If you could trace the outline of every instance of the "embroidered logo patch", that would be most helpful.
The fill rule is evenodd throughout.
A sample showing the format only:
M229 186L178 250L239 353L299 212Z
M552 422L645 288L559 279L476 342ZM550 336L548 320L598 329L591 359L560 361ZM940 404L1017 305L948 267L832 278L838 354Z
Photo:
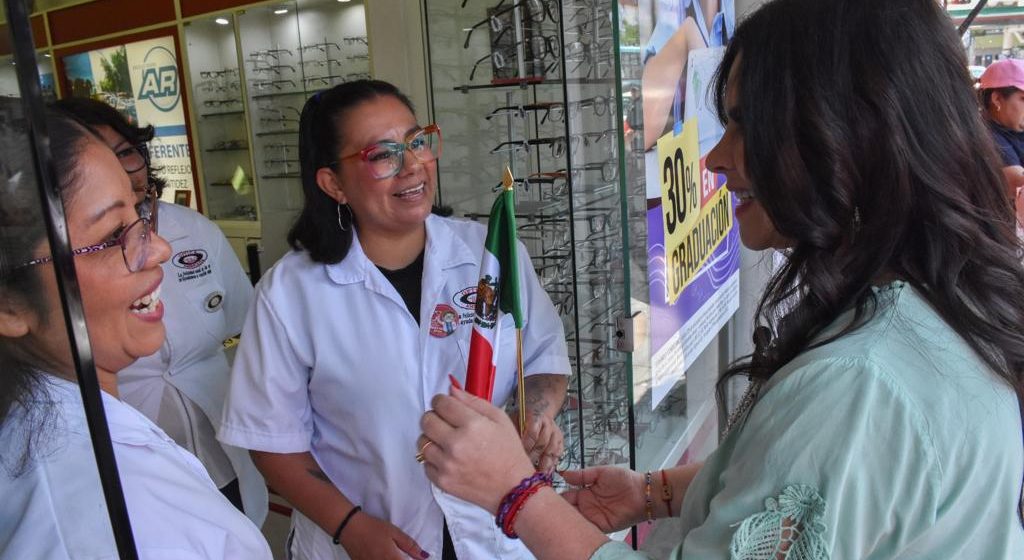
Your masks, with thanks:
M453 297L453 302L455 305L464 309L474 310L476 301L477 291L477 286L470 286L456 293Z
M206 296L204 300L204 307L206 311L212 313L218 311L222 307L224 294L218 291L219 292L214 292Z
M180 251L172 257L172 262L176 267L188 270L194 269L203 265L207 259L207 251L200 249Z
M460 323L459 316L455 309L451 306L446 304L438 304L435 308L431 316L429 333L433 336L440 338L447 337L454 333Z

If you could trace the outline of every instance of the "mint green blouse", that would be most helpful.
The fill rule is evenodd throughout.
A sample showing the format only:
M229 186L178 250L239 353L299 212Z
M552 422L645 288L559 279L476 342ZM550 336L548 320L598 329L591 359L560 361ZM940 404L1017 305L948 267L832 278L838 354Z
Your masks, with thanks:
M858 331L800 355L767 382L749 415L712 454L687 491L681 513L685 530L671 559L776 560L780 550L788 550L787 560L854 559L1024 559L1024 533L1018 517L1024 468L1021 417L1015 395L909 285L898 282L877 291L879 305L875 316ZM647 558L619 541L603 545L592 558L598 560ZM836 321L828 332L835 333L853 318L851 313Z

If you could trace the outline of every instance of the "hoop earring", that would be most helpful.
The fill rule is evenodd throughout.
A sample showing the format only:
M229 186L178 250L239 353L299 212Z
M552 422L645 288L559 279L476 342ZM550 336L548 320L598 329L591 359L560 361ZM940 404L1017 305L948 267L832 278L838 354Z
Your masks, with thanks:
M343 204L338 203L336 207L337 211L337 222L340 229L344 232L348 232L348 227L345 226L342 219L342 210ZM350 205L343 205L348 212L349 217L348 221L350 225L354 222L354 217Z

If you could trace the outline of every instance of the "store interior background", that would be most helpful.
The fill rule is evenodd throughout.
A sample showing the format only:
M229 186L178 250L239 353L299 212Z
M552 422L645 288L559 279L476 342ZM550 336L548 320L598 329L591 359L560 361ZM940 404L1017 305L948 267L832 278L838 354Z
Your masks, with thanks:
M620 33L627 25L645 26L635 0L563 0L562 18L614 22L620 32L602 37L600 25L591 26L587 40L604 51L590 76L570 75L588 67L562 61L563 75L518 88L465 87L486 85L497 72L488 56L488 24L474 32L464 48L468 29L486 18L497 0L403 0L303 0L246 3L230 0L35 0L32 20L44 97L66 96L55 59L77 52L161 36L175 36L196 189L186 202L212 219L224 230L247 270L255 247L264 273L288 248L284 237L303 202L289 127L310 92L330 85L320 77L366 74L397 84L412 100L422 123L438 122L444 134L444 153L439 165L439 202L452 207L457 215L479 219L487 212L505 164L517 175L587 166L563 201L538 189L519 193L522 235L539 269L551 264L539 258L551 234L549 216L562 216L573 235L568 268L546 284L554 299L571 292L576 303L563 314L574 366L575 391L562 416L568 445L577 449L576 461L563 465L619 464L645 471L701 459L716 447L721 413L715 406L714 381L729 362L752 351L750 337L756 303L774 263L773 255L741 250L738 311L699 356L688 357L686 368L661 404L652 405L647 306L649 302L643 238L646 222L633 212L646 203L630 189L630 146L622 134L622 117L629 104L630 68L638 65L641 37ZM999 58L1024 56L1024 1L992 0L973 25L965 42L971 64L982 67ZM600 115L591 101L584 110L567 112L564 124L506 117L485 118L497 108L541 101L572 101L606 99L609 109ZM670 519L621 538L635 538L655 557L663 557L677 541L678 525ZM8 44L0 43L0 117L19 95ZM559 39L558 48L585 41L567 26L540 17L535 25ZM568 154L558 154L550 144L493 152L504 141L564 137ZM264 529L279 559L287 528L287 517L272 512ZM976 2L945 1L954 22L965 17ZM616 331L629 324L635 333L631 346L616 348ZM765 0L735 0L737 21ZM254 61L252 54L266 49L288 49L293 53ZM235 90L228 75L212 78L212 73L242 66ZM611 416L617 417L623 437L607 435ZM240 167L245 179L231 187L228 178ZM275 89L274 79L302 82ZM729 393L734 401L744 388L736 385ZM603 240L600 248L585 243L594 237ZM600 168L611 160L618 174ZM608 232L593 230L598 217ZM622 383L610 384L611 375L622 375ZM345 67L335 73L332 59ZM480 59L474 79L468 75ZM596 254L612 255L599 263Z

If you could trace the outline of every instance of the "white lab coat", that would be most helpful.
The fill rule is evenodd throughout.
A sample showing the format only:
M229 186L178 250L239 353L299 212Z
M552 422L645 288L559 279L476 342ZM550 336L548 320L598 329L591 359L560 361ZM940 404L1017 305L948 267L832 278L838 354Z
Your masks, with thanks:
M159 233L171 244L172 256L162 266L164 273L160 296L165 308L164 322L167 334L165 342L157 353L140 359L117 374L120 397L145 415L201 460L219 487L237 477L246 514L258 526L262 525L268 510L268 497L265 482L245 450L220 444L215 437L227 391L230 366L222 342L240 333L246 313L252 301L253 288L221 230L204 216L183 206L161 202L159 212ZM208 457L219 457L219 464ZM230 463L225 465L224 454Z
M15 407L0 433L4 458L0 481L0 560L87 560L114 559L118 557L87 426L78 385L46 374L42 399L54 402L49 423L27 422L25 409ZM272 559L269 547L261 532L219 492L200 463L139 412L104 392L103 403L136 545L142 560L177 560ZM37 429L40 436L32 450L31 463L19 477L11 478L28 430Z
M289 252L262 279L236 356L220 439L243 448L279 453L311 452L333 483L368 514L393 522L435 558L441 555L443 518L447 520L458 557L468 559L510 559L533 558L520 542L503 537L490 513L455 498L432 486L415 458L420 416L429 409L432 397L449 389L448 373L465 381L475 291L486 230L477 223L431 216L426 221L427 235L418 326L397 291L363 252L356 238L345 260L333 265L315 264L305 252ZM520 245L519 258L523 294L525 375L570 373L562 323L537 278L524 248ZM348 559L342 547L332 544L330 536L296 510L293 517L292 550L295 560ZM493 401L502 403L512 395L515 385L515 334L510 315L500 319L501 337ZM451 335L437 336L452 330L442 319L448 309L456 310L460 320Z

